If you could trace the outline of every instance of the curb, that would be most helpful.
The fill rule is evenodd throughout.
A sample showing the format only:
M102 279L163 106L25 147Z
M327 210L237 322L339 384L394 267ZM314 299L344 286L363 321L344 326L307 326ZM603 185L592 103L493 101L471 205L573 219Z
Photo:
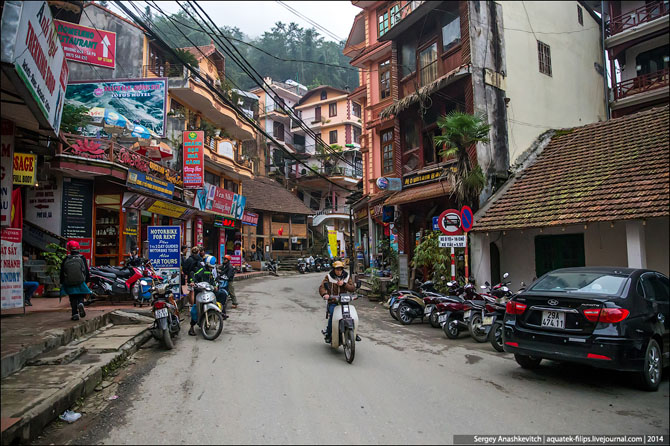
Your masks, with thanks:
M37 437L43 430L45 426L57 418L61 413L69 408L80 398L91 394L103 378L103 369L113 363L124 359L136 352L142 344L148 341L152 336L148 326L146 329L123 344L114 354L90 369L83 378L71 382L50 397L21 415L21 420L2 433L2 445L9 444L19 439L23 442L28 442Z

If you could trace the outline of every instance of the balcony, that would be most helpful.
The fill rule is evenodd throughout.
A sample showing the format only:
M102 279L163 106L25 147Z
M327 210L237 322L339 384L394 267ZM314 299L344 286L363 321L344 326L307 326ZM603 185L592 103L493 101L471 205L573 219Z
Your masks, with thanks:
M315 227L330 219L336 219L345 220L349 219L350 213L350 206L339 206L337 207L329 207L322 210L316 212L311 225Z
M381 42L389 41L395 39L416 23L435 8L439 6L441 2L435 1L409 1L390 18L390 29L377 39Z
M666 69L643 75L617 83L614 87L614 100L617 101L637 94L654 90L668 86L670 78L670 68L666 68Z
M645 23L651 22L661 17L668 15L668 1L658 1L641 6L636 9L628 11L618 16L612 17L607 24L607 33L608 37L612 36ZM667 27L667 23L664 25Z
M186 78L189 74L189 70L182 64L173 64L157 65L143 65L142 70L142 77L151 77Z
M340 166L334 167L324 167L312 168L319 173L326 176L333 177L346 177L350 178L359 179L362 177L362 168L356 169L350 167ZM307 175L317 175L310 170L307 170Z

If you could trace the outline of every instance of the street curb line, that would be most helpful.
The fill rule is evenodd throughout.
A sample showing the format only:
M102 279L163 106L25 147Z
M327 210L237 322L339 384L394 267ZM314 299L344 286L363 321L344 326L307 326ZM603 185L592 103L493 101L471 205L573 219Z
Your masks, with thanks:
M19 437L21 442L28 442L37 437L49 423L58 418L60 414L72 406L79 398L90 395L103 378L103 368L115 362L126 358L134 353L146 342L152 337L149 326L146 329L127 341L118 349L116 354L103 364L95 364L83 378L68 384L53 395L28 411L21 416L21 420L2 433L2 445L11 443Z

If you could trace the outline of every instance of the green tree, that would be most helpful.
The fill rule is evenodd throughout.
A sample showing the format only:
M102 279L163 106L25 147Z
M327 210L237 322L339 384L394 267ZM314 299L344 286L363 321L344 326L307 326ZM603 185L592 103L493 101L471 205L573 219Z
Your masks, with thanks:
M441 292L446 292L448 288L446 284L450 280L451 274L451 261L450 250L439 247L439 237L440 233L436 231L426 231L420 243L415 249L413 258L411 261L413 268L426 267L432 275L432 279L437 290ZM424 279L429 280L430 275Z
M470 146L478 142L489 142L488 137L490 126L485 120L483 116L469 114L457 111L453 111L445 115L441 116L436 123L442 131L442 135L434 136L434 142L438 148L442 147L441 156L448 157L455 156L457 160L457 168L455 172L451 171L447 174L451 183L460 209L461 205L477 205L479 196L487 182L480 165L473 166L467 151Z
M60 130L66 133L79 134L81 133L79 129L87 125L90 121L88 114L89 109L84 106L76 106L71 104L65 103L63 107Z

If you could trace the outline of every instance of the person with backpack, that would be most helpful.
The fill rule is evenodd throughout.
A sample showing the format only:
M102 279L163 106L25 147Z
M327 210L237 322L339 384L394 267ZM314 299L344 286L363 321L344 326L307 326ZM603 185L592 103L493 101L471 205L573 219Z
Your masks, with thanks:
M72 313L72 320L76 321L86 316L84 305L83 301L86 295L92 293L87 284L90 279L88 266L85 258L79 251L80 247L78 241L70 240L66 246L68 254L62 262L60 272L60 296L69 296Z

